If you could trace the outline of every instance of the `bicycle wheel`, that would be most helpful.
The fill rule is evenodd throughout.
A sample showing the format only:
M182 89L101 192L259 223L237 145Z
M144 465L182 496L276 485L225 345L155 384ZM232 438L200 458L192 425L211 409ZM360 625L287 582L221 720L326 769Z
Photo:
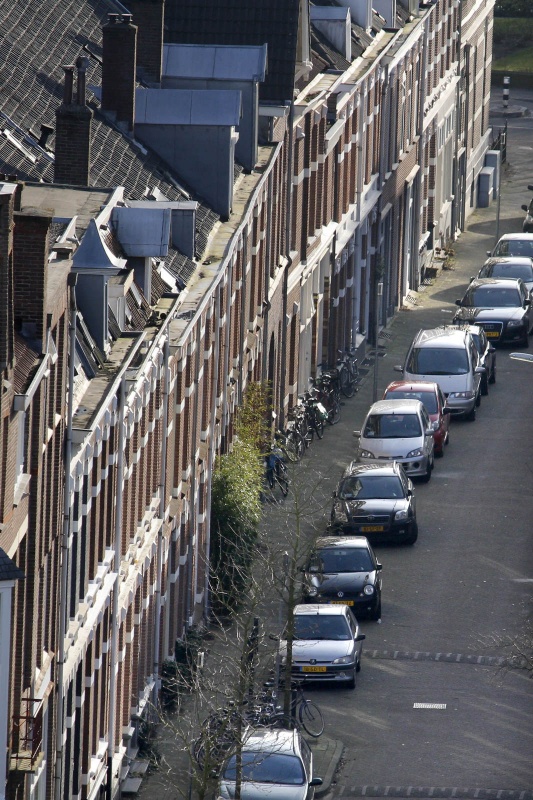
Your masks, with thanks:
M300 461L303 455L305 449L305 445L302 435L295 430L290 430L287 435L284 450L288 458L291 462L296 463Z
M317 416L319 415L315 415L313 422L313 428L318 438L318 439L322 439L324 434L324 421Z
M306 699L300 701L298 708L298 718L300 723L306 732L313 738L317 738L323 733L324 727L324 722L322 713L317 705L313 702Z
M332 406L328 413L328 423L331 425L335 425L340 421L341 415L341 409L340 402L335 397L332 401Z
M287 477L287 472L285 466L281 464L279 464L275 474L275 478L281 491L283 496L286 497L288 493L289 485L289 481Z
M343 369L341 373L341 390L345 397L351 398L355 395L357 381L351 369Z
M307 421L305 421L305 432L303 436L306 448L308 448L314 439L314 431L312 425Z

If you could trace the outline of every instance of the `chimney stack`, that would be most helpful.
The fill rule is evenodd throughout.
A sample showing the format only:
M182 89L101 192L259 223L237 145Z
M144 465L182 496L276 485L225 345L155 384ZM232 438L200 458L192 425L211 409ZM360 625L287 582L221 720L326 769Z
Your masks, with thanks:
M128 131L133 131L135 110L137 27L132 24L132 14L108 14L108 22L103 28L102 100L102 110L109 112L114 115L117 123Z
M159 85L161 80L164 31L164 20L165 0L130 0L128 7L132 14L138 29L137 48L137 65L141 76L146 83Z
M92 111L85 103L85 76L88 60L84 58L79 58L76 63L77 71L77 89L76 102L73 102L73 84L75 67L71 65L64 66L65 78L63 103L56 111L56 128L54 182L63 184L87 186L89 184Z
M16 190L14 184L5 184L0 181L0 371L13 366L14 360L14 303L13 246L13 237L15 198Z
M15 326L26 338L34 340L42 348L46 333L47 317L47 288L48 274L49 232L53 217L49 214L33 209L27 212L14 212L13 262L15 266L14 299L14 314Z

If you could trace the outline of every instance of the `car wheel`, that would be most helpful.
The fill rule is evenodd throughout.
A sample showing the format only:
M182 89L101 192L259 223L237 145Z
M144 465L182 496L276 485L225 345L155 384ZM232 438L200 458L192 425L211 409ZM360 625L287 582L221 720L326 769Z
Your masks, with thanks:
M489 379L489 383L494 384L496 381L496 367L494 366L490 375Z
M428 483L430 481L432 473L433 466L432 462L428 461L427 468L425 474L421 477L421 481L424 483Z
M372 620L377 620L381 618L381 596L380 594L377 604L375 608L370 611L369 618Z
M486 373L483 377L481 384L481 395L486 396L488 395L489 391L489 382L487 374Z
M526 334L523 341L522 340L522 345L524 348L525 349L529 348L529 334Z
M449 433L449 429L446 434L445 443L445 445L449 445L450 436Z
M361 658L360 656L358 660L357 659L354 675L355 678L355 672L360 672L361 670Z
M476 406L474 406L470 412L465 417L467 421L475 421L476 417Z
M478 391L475 402L475 406L478 407L480 406L481 402L481 398L482 392L480 388L480 391Z
M357 680L356 672L357 672L356 668L354 668L352 677L347 684L347 688L351 690L355 689Z
M412 545L417 541L418 537L418 526L415 520L411 525L411 529L409 537L405 540L407 545Z

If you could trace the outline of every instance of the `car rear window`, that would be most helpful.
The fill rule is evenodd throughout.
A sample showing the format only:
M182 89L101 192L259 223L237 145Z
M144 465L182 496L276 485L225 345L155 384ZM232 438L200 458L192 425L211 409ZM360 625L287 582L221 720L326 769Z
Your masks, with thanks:
M322 573L328 574L341 573L353 573L370 571L374 570L374 566L370 554L366 548L329 548L318 551L313 559L312 563L317 565Z
M515 264L499 263L501 264L496 264L491 267L487 267L483 276L497 278L508 278L521 279L529 282L533 280L533 267L527 264Z
M302 785L306 779L302 763L298 757L277 753L267 753L256 751L242 751L242 780L285 785ZM231 781L236 781L236 756L232 756L226 765L223 775L224 779Z
M505 240L500 242L495 249L493 255L497 257L502 256L520 256L533 257L533 241L516 239L514 240Z
M351 638L350 630L347 621L343 616L335 615L318 615L305 614L301 615L296 615L294 619L294 638L300 640L347 640Z
M488 284L474 288L467 293L465 305L472 307L483 308L491 308L518 307L522 305L520 293L517 289L511 288L505 288Z
M415 414L372 414L368 418L362 435L367 438L379 438L383 439L394 438L413 438L421 436L421 427L419 417Z
M392 475L378 475L376 476L351 476L344 479L339 488L339 497L344 500L367 499L375 499L379 498L388 499L400 498L404 496L403 486L399 477Z
M469 365L467 353L464 348L441 348L434 347L430 348L413 348L406 367L406 371L411 374L428 375L442 375L467 374L469 370Z
M435 392L431 391L414 391L392 390L387 392L384 399L416 399L421 401L425 407L429 414L436 414L438 410L437 399Z

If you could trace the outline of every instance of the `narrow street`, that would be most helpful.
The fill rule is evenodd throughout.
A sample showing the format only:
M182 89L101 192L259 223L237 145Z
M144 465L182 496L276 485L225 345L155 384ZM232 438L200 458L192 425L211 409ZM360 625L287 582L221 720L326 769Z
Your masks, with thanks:
M529 800L533 795L533 690L525 673L502 670L502 640L520 633L531 614L533 507L533 416L532 412L533 366L509 359L510 348L498 349L496 382L482 402L475 422L453 421L444 458L436 460L432 479L427 485L415 484L420 534L415 546L375 546L383 568L383 607L381 623L361 620L365 635L363 663L355 691L322 688L306 692L324 711L327 737L341 741L345 749L329 795L345 799L366 796L466 797ZM389 382L400 377L392 368L402 362L413 335L419 330L451 322L455 302L494 246L495 234L522 230L521 204L528 200L527 184L533 182L533 117L509 119L507 159L503 172L499 223L497 203L470 216L468 229L456 242L455 264L418 293L413 304L398 313L382 341L377 368L378 399ZM315 441L293 476L293 490L282 504L269 506L263 523L272 552L280 552L290 544L294 531L296 495L303 532L308 541L325 529L330 509L331 493L354 452L353 430L359 426L373 398L374 362L371 356L362 366L365 374L359 393L343 405L341 423L326 430L323 441ZM138 796L175 797L179 757L173 754L168 734L163 746L169 772L147 776ZM279 621L276 593L260 619L265 635L276 631ZM518 92L513 101L533 108L533 93ZM505 120L494 118L495 129Z

